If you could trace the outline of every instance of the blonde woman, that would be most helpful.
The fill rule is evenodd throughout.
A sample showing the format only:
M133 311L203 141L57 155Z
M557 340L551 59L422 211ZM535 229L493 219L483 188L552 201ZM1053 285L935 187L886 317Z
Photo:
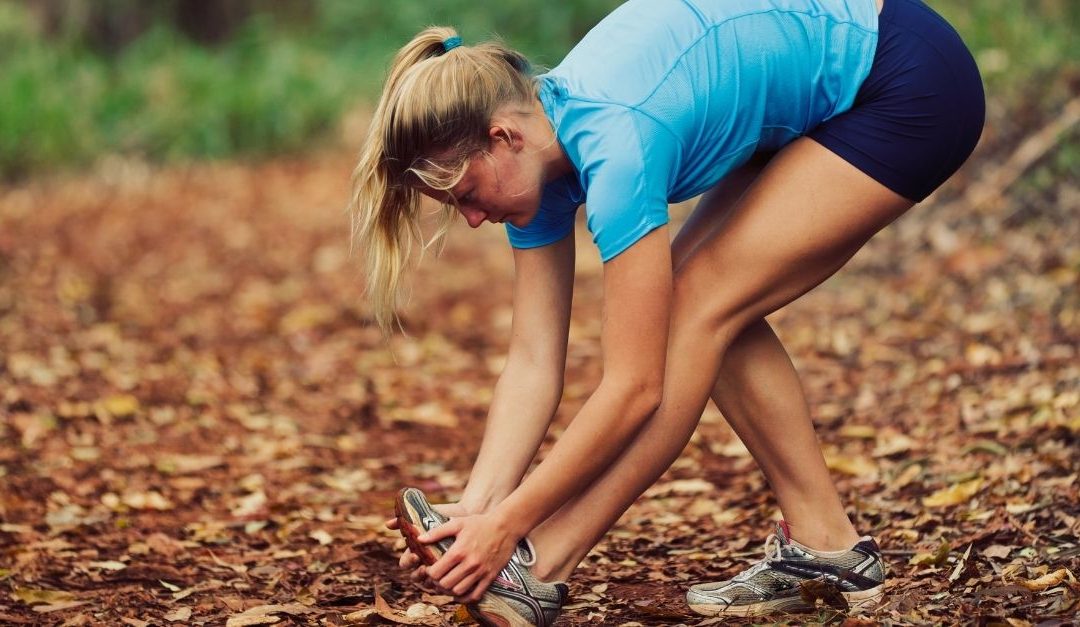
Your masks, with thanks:
M730 581L695 585L687 594L691 609L706 614L754 615L806 609L798 585L809 578L833 583L853 606L872 606L881 597L886 569L875 541L852 527L822 459L798 376L765 317L833 275L868 239L945 181L971 153L983 128L984 95L974 60L951 27L918 0L630 0L599 23L552 72L533 77L525 58L495 42L466 46L449 27L420 32L395 58L355 174L354 228L367 256L371 303L379 323L391 328L406 256L417 239L421 195L443 202L447 221L459 213L474 228L486 221L505 223L515 262L513 321L507 364L497 383L480 452L460 503L433 508L417 490L403 490L394 522L410 543L402 562L462 599L478 619L488 625L551 624L567 595L563 581L623 512L677 458L711 396L753 455L774 490L784 519L766 541L766 558ZM603 378L546 458L525 476L559 402L565 360L574 262L573 222L580 204L604 265ZM673 242L668 227L668 202L702 197Z

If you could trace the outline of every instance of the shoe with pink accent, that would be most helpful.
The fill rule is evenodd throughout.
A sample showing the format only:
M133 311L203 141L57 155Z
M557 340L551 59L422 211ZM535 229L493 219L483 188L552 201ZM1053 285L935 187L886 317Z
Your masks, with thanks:
M551 583L541 582L533 576L529 569L535 562L535 549L527 539L523 539L506 565L478 603L465 605L472 618L487 627L551 627L568 597L568 586L561 582ZM453 540L447 539L434 544L425 544L418 541L418 536L450 520L433 508L419 489L405 488L399 493L396 505L396 513L400 529L410 549L427 565L433 565L451 546Z

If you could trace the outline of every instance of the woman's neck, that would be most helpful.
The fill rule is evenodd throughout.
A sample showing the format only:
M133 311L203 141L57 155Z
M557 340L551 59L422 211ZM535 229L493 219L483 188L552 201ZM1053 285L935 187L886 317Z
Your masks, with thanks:
M527 117L529 127L528 136L536 139L531 142L538 153L544 173L543 181L547 183L562 177L574 171L573 165L563 150L551 121L548 117L539 99L534 101L532 114Z

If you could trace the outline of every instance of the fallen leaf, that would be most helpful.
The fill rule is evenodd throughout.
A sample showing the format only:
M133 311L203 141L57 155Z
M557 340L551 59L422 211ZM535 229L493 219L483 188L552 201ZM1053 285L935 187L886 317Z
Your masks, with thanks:
M38 605L33 607L33 611L40 613L49 613L57 611L62 611L88 604L88 601L64 601L45 605Z
M237 499L235 504L230 510L231 515L238 518L248 517L260 512L265 508L267 501L266 494L261 490L257 490Z
M1018 579L1014 582L1032 591L1041 591L1058 585L1067 580L1074 581L1075 579L1067 569L1062 568L1032 580Z
M959 579L967 564L967 561L971 553L972 545L969 544L963 555L956 561L955 567L948 578L948 582L954 582Z
M154 510L163 511L173 509L174 505L159 492L155 491L149 491L147 492L134 492L124 494L121 500L123 504L132 509L139 510Z
M28 604L47 603L51 604L76 600L76 596L70 592L51 590L35 589L16 587L11 595L13 599L21 601Z
M377 588L374 592L374 612L383 619L397 624L414 625L436 625L442 622L438 608L422 603L411 605L408 611L402 612L391 607L383 598ZM353 613L357 615L354 620L367 619L371 617L370 613L365 614Z
M909 560L909 564L914 565L927 565L940 566L946 563L950 550L950 544L943 539L934 553L918 553Z
M812 579L799 582L800 596L805 603L815 606L819 600L827 606L845 613L849 607L847 600L837 585L829 582Z
M427 603L440 607L448 604L454 601L454 597L449 595L432 595L424 592L421 596L421 600Z
M102 408L109 413L112 417L121 418L134 415L140 409L140 404L137 398L129 394L111 395L101 401Z
M310 532L309 537L316 540L321 545L325 546L331 544L334 540L333 536L326 531L321 529Z
M674 494L683 495L690 495L711 492L715 490L715 485L706 480L698 478L692 479L676 480L658 484L645 493L646 498L652 498Z
M980 551L982 556L992 559L1003 559L1008 558L1013 548L1003 545L992 545Z
M318 611L299 603L289 604L269 604L252 607L229 618L226 623L226 627L247 627L253 625L275 624L280 621L280 617L274 616L274 614L286 614L292 616L298 616Z
M838 430L839 436L856 439L875 439L877 435L877 428L871 425L845 425Z
M163 616L164 619L172 622L185 621L189 619L192 613L191 607L182 607L168 613Z
M952 506L968 502L973 496L979 492L983 484L983 478L976 478L971 480L962 482L946 488L941 489L922 499L922 504L927 507L945 507Z
M849 475L857 477L872 479L878 477L878 467L876 463L870 459L862 456L851 456L825 453L826 464L829 469Z
M404 422L436 427L455 428L459 427L459 420L456 414L437 402L428 402L410 409L406 409L391 416L392 422Z

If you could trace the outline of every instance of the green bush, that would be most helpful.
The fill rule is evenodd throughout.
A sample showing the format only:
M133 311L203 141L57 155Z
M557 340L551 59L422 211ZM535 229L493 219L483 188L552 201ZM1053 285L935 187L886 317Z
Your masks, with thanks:
M456 26L468 43L499 35L529 56L539 66L553 66L593 24L618 4L618 0L578 0L541 5L533 0L443 0L439 2L366 0L320 0L304 7L302 20L279 13L256 13L223 45L206 48L179 34L160 14L152 27L117 53L106 53L89 48L83 39L68 35L45 37L22 2L0 0L0 177L10 178L56 168L86 165L102 155L116 152L160 160L257 155L306 149L333 128L346 110L363 101L374 101L391 54L421 28L432 23ZM955 24L976 53L991 91L1000 97L1018 99L1033 81L1043 82L1065 71L1078 73L1080 48L1076 43L1080 6L1075 0L1034 0L1028 4L1007 0L931 0L931 4Z

